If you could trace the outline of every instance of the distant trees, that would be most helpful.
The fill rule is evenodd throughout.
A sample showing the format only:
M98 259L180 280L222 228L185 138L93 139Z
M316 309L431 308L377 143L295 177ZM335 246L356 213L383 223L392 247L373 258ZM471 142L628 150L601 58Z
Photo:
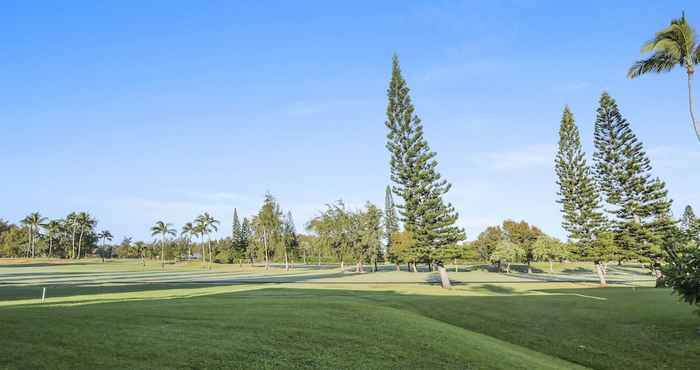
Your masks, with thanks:
M165 269L165 243L168 236L176 236L176 230L172 226L172 224L161 221L157 221L151 228L151 236L160 236L161 240L160 241L161 250L160 254L162 266L162 269Z
M696 34L694 29L688 22L683 12L681 18L672 20L669 26L656 33L655 37L643 45L641 53L653 53L649 58L635 62L628 72L628 77L632 79L645 74L667 72L678 66L685 69L687 76L687 83L689 110L692 123L698 140L700 140L700 123L695 115L692 83L696 65L700 64L700 45L696 41Z
M209 259L208 268L211 269L211 265L213 262L213 250L211 244L211 240L210 236L212 232L218 231L219 220L217 220L206 211L198 216L195 220L200 235L207 237L207 254L209 255ZM205 263L207 258L204 258ZM204 245L202 248L204 249Z
M553 273L553 261L561 261L569 256L569 252L567 249L565 244L555 238L545 235L540 235L534 243L532 249L532 253L536 260L547 261L550 266L550 273Z
M102 230L104 231L100 231L97 235L98 240L101 240L102 242L100 253L103 263L104 261L104 255L108 253L106 253L105 241L110 241L114 238L110 231L106 230ZM112 256L112 252L110 247L110 251L108 254L109 258L113 257Z
M443 287L450 288L450 283L438 250L455 244L465 239L464 231L455 226L458 216L452 205L444 202L442 197L450 190L451 185L445 181L437 171L436 153L431 151L423 134L423 126L415 111L409 95L409 89L401 73L398 57L394 55L392 63L392 76L387 94L388 101L385 124L388 130L386 146L391 156L390 165L391 179L394 183L392 190L404 201L398 207L405 229L412 234L416 242L415 247L422 262L426 262L430 265L436 263L440 272Z
M480 233L476 241L474 241L472 245L478 254L481 260L487 261L491 260L491 256L497 245L504 237L504 233L500 226L488 226L486 230Z
M47 218L41 216L38 212L33 212L23 219L21 223L27 227L28 243L28 248L27 253L28 257L35 258L35 253L36 239L40 229L43 225Z
M270 262L274 249L282 242L282 212L277 202L274 197L268 193L265 197L263 204L257 215L252 219L252 224L254 239L259 248L262 252L264 257L266 271L270 269Z
M511 264L517 262L525 257L526 251L519 245L507 239L498 241L495 248L491 254L490 259L493 262L497 263L500 269L502 269L502 264L505 264L505 272L510 273Z

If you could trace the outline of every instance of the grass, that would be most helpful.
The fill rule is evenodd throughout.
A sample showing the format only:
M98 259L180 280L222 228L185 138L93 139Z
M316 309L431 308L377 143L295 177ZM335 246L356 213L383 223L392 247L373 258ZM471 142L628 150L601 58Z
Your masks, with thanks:
M28 283L0 286L0 316L2 321L0 341L0 368L18 369L35 368L375 368L567 369L581 367L604 369L634 368L694 369L700 361L700 337L694 333L700 322L689 306L679 303L669 290L637 287L589 288L577 283L547 283L513 278L509 281L490 283L465 283L448 292L433 285L391 281L409 273L381 272L381 284L366 280L370 274L339 277L336 270L314 280L283 284L222 285L194 284L49 284L47 303L40 304L41 285ZM0 277L25 273L51 279L54 274L76 276L100 272L103 267L90 265L23 267L10 263L0 267ZM124 272L115 264L105 268L108 274ZM471 281L480 281L486 272L480 271ZM255 275L258 271L238 271ZM329 278L335 283L322 283Z

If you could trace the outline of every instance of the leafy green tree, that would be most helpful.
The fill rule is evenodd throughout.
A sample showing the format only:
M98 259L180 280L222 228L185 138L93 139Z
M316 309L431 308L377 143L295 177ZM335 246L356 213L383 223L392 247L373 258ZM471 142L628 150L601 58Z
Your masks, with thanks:
M172 228L172 224L161 221L157 221L151 228L151 236L160 236L161 240L160 243L161 247L160 258L161 256L162 269L165 269L165 246L166 240L168 236L176 236L176 229Z
M497 245L504 237L504 233L500 226L488 226L486 230L480 233L477 239L473 244L473 246L477 252L479 256L482 261L490 261L490 257Z
M680 296L686 303L696 307L696 312L700 317L700 244L695 241L687 241L680 248L676 248L670 259L668 264L663 267L664 279L664 283L672 288L674 292Z
M674 226L670 218L670 209L672 201L668 198L664 183L657 178L651 179L651 164L643 149L643 144L638 141L627 120L622 117L614 100L607 93L603 93L600 100L595 126L594 141L596 149L594 156L596 177L607 202L612 208L607 210L614 218L615 233L620 255L624 258L640 258L658 271L658 267L662 254L663 237L668 234L668 229Z
M409 89L401 74L398 57L394 56L392 66L392 76L388 92L387 118L385 124L389 131L386 146L390 153L391 178L394 183L393 190L404 202L398 206L406 230L410 231L414 236L418 253L425 262L438 264L443 287L450 288L450 283L443 262L439 258L439 249L452 245L465 239L464 231L455 226L458 216L452 205L443 201L443 196L449 191L451 186L437 171L436 153L431 151L423 134L423 127L421 121L415 113L409 94Z
M533 243L533 254L537 260L545 261L549 262L550 268L550 273L553 273L553 261L560 261L568 257L569 253L566 247L566 245L557 239L546 235L542 235Z
M505 239L499 241L496 246L490 257L490 261L497 263L500 270L503 263L506 265L505 270L506 273L510 273L510 268L511 264L516 262L525 257L526 251L517 244Z
M404 231L400 232L397 232L392 235L392 241L393 239L392 247L389 251L389 259L396 264L397 271L400 271L400 263L404 262L408 263L408 269L415 271L415 263L416 258L415 254L416 248L416 242L411 232L409 231Z
M635 78L644 74L667 72L678 66L685 69L687 76L687 84L689 108L692 123L698 140L700 140L700 123L695 115L692 83L696 65L700 64L700 46L696 41L696 34L694 29L688 22L683 12L681 18L672 20L669 26L656 33L655 37L644 44L642 48L642 53L653 53L649 58L635 62L628 72L628 78Z
M288 212L286 218L284 218L282 228L282 246L284 251L285 267L285 271L289 270L290 259L290 255L294 256L299 246L299 242L291 212Z
M528 273L532 273L531 264L534 258L533 247L535 240L544 234L540 229L533 225L532 226L524 221L516 222L512 220L504 220L502 227L505 238L520 247L524 252L522 256L525 260L527 264Z
M266 271L270 269L271 253L281 241L282 231L282 213L276 200L268 193L265 197L263 204L257 215L253 218L252 223L256 242L260 245L264 256L265 266Z
M362 225L361 230L361 244L369 257L369 261L372 266L373 272L377 272L377 261L382 258L381 240L382 238L382 212L378 207L371 203L367 202L365 209L360 215Z

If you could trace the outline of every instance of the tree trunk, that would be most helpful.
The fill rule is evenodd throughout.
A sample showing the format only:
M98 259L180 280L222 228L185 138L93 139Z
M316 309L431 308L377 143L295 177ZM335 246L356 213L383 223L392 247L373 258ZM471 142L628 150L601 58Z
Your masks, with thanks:
M164 254L164 240L161 240L161 259L162 267L163 271L165 269Z
M285 271L289 271L289 267L288 254L286 248L285 251L285 255L284 253L285 263Z
M400 264L398 263L396 263L396 271L400 271Z
M689 109L691 118L697 138L700 140L700 123L697 121L695 116L694 101L692 90L692 81L694 72L691 68L688 72L688 89Z
M550 272L550 274L553 274L553 264L552 260L549 260Z
M211 241L209 235L208 238L208 242L209 262L208 269L210 269L212 268L213 258L213 250L211 246Z
M527 261L527 272L528 274L532 273L531 262L529 258Z
M71 259L75 259L75 238L76 230L75 225L72 230L72 236L71 255Z
M453 261L454 266L455 270L455 272L458 272L458 267L456 258L454 258Z
M596 271L599 278L601 287L606 287L607 285L606 279L604 274L602 265L600 261L596 261L595 264Z
M52 246L53 242L52 244L53 239L51 235L49 235L49 240L50 244L48 257L51 258L52 252Z
M80 259L81 257L81 248L82 240L84 233L84 231L82 227L81 226L80 237L79 235L78 246L78 250L77 259Z
M506 265L506 273L510 273L510 267L511 263L509 262L507 262Z
M417 264L416 262L413 262L411 263L413 271L415 273L419 272L417 270Z
M306 251L304 249L303 258L303 264L306 265L307 263Z
M442 263L437 264L437 268L439 272L441 280L441 284L442 288L449 289L451 289L451 284L449 279L447 270L446 269Z

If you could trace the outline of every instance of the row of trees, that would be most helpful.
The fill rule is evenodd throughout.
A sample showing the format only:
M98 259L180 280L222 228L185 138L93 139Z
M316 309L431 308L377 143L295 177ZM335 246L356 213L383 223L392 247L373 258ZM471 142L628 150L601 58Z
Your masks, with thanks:
M9 257L24 257L29 258L42 257L57 257L79 259L88 254L97 254L104 256L107 252L105 243L112 240L113 236L108 230L97 230L97 220L87 212L75 212L68 214L65 218L49 220L38 212L33 212L21 220L18 225L12 224L0 219L0 256Z

